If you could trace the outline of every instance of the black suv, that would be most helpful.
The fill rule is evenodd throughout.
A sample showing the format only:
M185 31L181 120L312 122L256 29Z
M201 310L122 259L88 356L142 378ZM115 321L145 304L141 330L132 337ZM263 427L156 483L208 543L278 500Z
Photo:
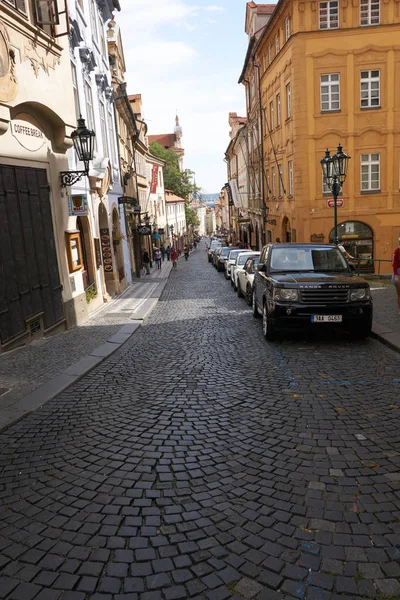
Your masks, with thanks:
M322 327L328 324L342 327L350 331L358 339L367 337L371 332L373 310L369 284L362 278L355 275L338 248L333 245L299 244L269 244L263 248L254 278L252 308L254 317L263 315L263 335L268 340L272 340L277 331Z

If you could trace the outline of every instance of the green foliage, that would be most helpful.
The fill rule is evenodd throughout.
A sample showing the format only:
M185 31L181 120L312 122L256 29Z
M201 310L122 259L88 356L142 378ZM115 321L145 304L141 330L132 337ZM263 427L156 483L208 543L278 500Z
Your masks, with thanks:
M187 200L188 200L191 195L197 195L200 190L192 181L193 172L191 170L187 169L182 172L179 169L179 162L176 153L172 150L167 150L162 146L154 141L150 146L150 152L155 156L165 161L165 165L163 170L164 176L164 185L165 189L171 190L178 196Z
M200 222L194 209L190 207L189 201L185 201L185 213L187 226L193 225L195 227L199 226Z

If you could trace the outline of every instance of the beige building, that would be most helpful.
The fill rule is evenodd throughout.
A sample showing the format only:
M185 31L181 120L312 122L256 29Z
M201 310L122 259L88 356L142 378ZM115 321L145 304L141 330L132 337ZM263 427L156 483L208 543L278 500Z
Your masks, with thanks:
M72 146L70 136L76 125L76 119L68 44L68 27L66 21L56 24L49 7L49 14L34 10L36 2L13 1L0 3L0 220L1 224L0 249L0 351L31 340L35 336L52 333L66 326L65 307L71 296L69 276L70 266L77 258L77 238L67 234L68 198L60 186L60 171L69 170L65 151ZM43 24L52 20L54 25Z

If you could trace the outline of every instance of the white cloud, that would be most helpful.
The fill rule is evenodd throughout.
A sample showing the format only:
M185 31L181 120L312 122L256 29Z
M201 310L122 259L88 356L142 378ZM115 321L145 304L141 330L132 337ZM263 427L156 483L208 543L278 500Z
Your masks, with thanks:
M176 41L168 41L160 39L153 39L143 43L139 43L125 52L126 63L133 66L140 58L140 64L136 72L154 76L156 72L165 73L167 68L187 63L196 56L196 51L184 42ZM151 74L149 69L152 69Z
M224 7L217 5L210 5L205 7L205 10L209 12L220 13L220 14L224 12Z

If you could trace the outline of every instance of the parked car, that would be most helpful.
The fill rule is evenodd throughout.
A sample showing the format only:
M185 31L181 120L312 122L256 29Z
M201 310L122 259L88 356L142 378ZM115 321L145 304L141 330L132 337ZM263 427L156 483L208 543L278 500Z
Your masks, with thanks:
M237 271L243 269L246 260L251 256L258 256L261 254L250 250L245 250L236 256L235 262L231 268L231 284L234 288L235 291L237 291Z
M222 242L218 240L212 240L210 244L210 246L207 253L208 258L208 262L212 262L212 256L215 250L220 247L222 246Z
M243 249L233 248L231 248L225 263L225 271L224 275L227 280L230 280L231 270L231 266L235 263L236 257L236 256L244 251Z
M373 309L370 290L368 282L355 274L337 247L333 245L301 244L269 244L263 248L254 278L252 302L253 316L263 315L263 335L268 340L272 340L277 331L316 328L329 325L347 329L358 339L367 337L371 332Z
M221 252L222 246L218 248L212 253L212 259L211 261L213 266L216 268L217 260L217 258L220 252Z
M239 297L244 296L246 301L250 307L252 303L252 294L254 277L255 269L259 262L259 258L260 252L257 257L248 257L244 266L243 269L239 270L238 273L237 292Z
M228 256L232 248L224 246L226 247L223 247L218 250L218 254L216 253L214 257L215 262L216 264L215 265L218 271L224 271L225 269L225 264Z

